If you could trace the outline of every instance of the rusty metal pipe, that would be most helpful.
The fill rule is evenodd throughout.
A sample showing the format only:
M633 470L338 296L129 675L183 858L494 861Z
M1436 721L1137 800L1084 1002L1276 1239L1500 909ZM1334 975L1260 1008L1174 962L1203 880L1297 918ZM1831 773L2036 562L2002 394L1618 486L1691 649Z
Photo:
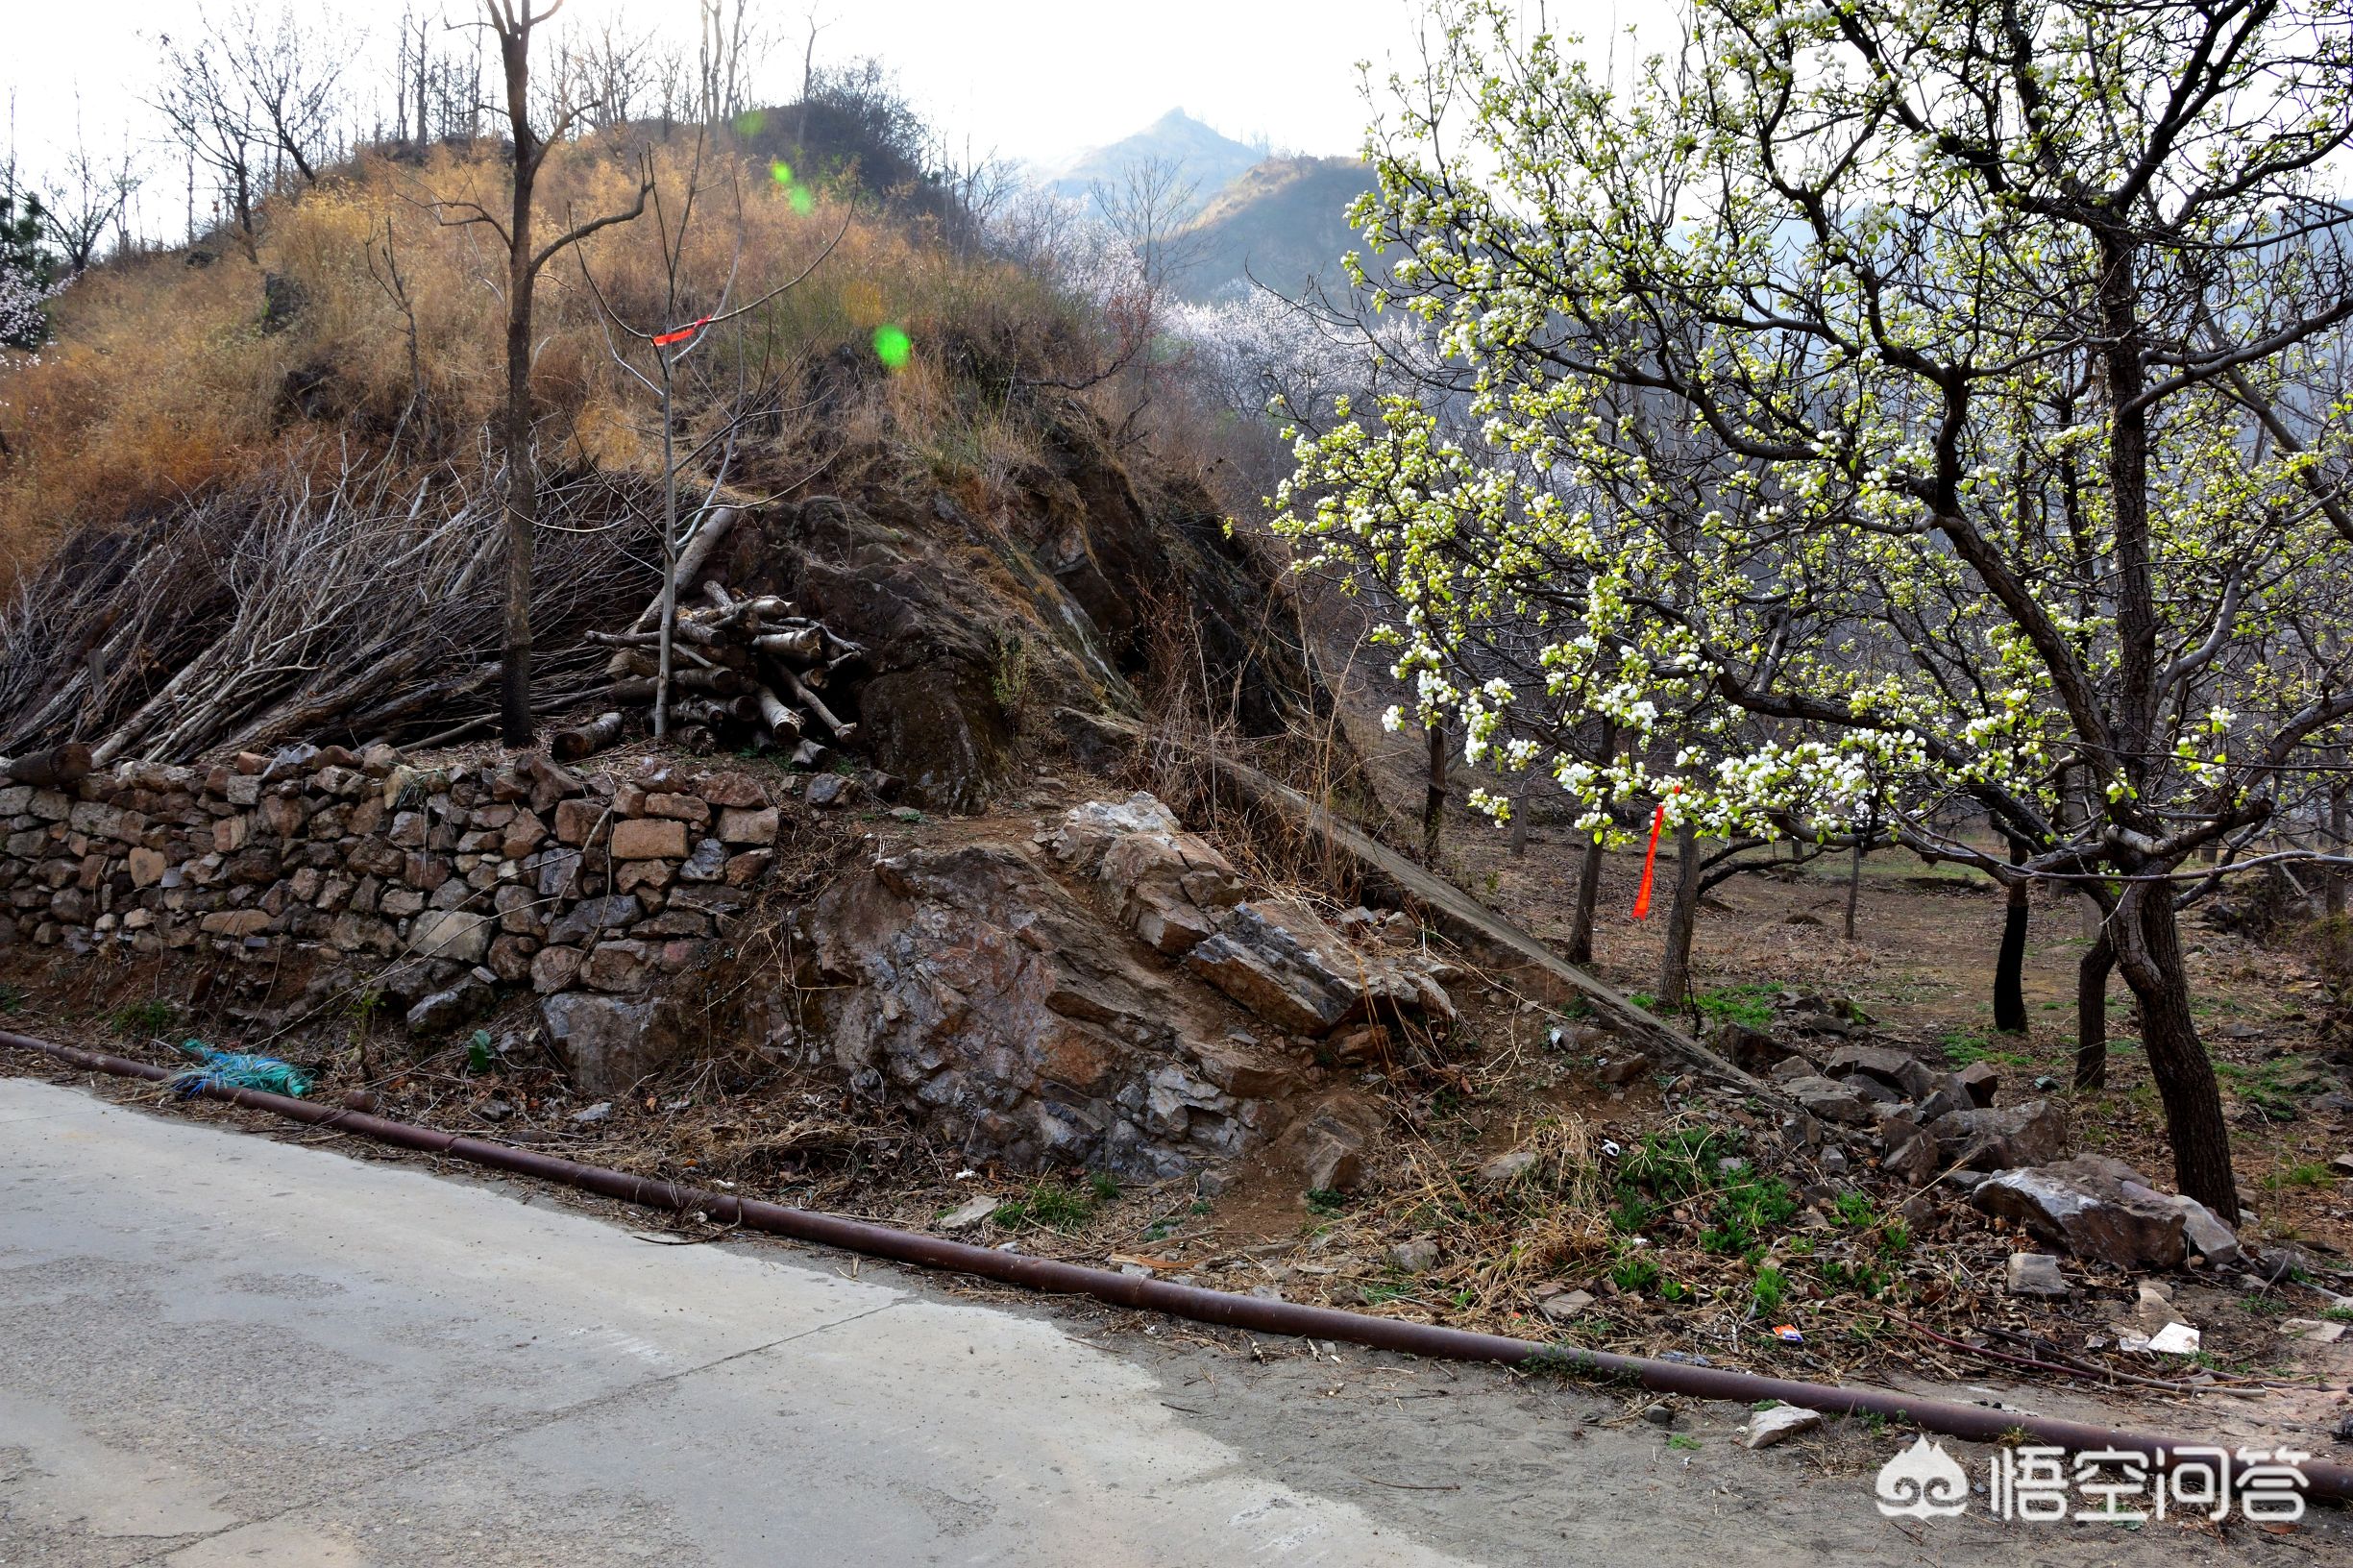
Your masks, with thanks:
M517 1174L549 1179L629 1203L677 1212L700 1212L713 1220L929 1268L967 1273L1046 1292L1086 1295L1111 1304L1272 1335L1320 1338L1406 1354L1569 1373L1698 1398L1749 1404L1767 1399L1828 1413L1875 1414L1933 1433L1993 1443L2022 1432L2029 1440L2077 1453L2096 1450L2139 1454L2160 1468L2175 1451L2227 1446L1909 1396L1886 1390L1837 1386L1557 1345L1225 1292L1008 1252L572 1162L555 1156L308 1101L242 1089L210 1089L211 1096L294 1119ZM154 1081L169 1080L171 1069L0 1031L0 1044L37 1051L86 1069ZM2353 1502L2353 1467L2318 1459L2302 1465L2309 1498Z

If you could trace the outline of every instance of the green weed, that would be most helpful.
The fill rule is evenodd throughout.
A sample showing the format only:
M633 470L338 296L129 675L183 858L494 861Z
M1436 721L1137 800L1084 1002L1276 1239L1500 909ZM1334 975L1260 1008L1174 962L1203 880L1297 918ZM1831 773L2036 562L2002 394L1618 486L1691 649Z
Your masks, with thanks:
M180 1010L173 1002L160 998L151 998L118 1008L110 1017L110 1022L115 1033L127 1037L152 1037L173 1034L181 1016Z

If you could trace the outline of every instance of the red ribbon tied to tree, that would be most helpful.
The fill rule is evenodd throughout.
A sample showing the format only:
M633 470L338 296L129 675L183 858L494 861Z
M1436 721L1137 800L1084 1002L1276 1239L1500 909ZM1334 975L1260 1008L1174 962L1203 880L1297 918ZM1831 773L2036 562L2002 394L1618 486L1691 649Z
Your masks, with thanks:
M712 320L711 316L705 315L688 326L674 331L654 336L650 341L657 346L665 346L686 340L694 336Z
M1655 860L1665 815L1665 804L1663 800L1654 812L1643 869L1636 898L1631 913L1633 919L1645 919L1650 912L1653 891ZM1670 795L1679 794L1679 784L1671 788Z

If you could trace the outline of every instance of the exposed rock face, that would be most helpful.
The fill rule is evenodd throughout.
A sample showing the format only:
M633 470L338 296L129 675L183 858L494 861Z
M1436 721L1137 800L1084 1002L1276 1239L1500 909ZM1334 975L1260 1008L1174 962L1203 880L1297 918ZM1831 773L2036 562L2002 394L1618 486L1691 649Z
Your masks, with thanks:
M2003 1170L1979 1185L1971 1201L1981 1211L2017 1221L2042 1239L2065 1244L2078 1257L2122 1268L2172 1268L2186 1259L2184 1214L2169 1198L2150 1189L2129 1166L2096 1156L2081 1156L2047 1166Z
M1311 1038L1324 1036L1341 1024L1381 1015L1420 1015L1449 1024L1456 1015L1439 980L1439 971L1414 955L1367 952L1352 947L1308 907L1288 900L1262 900L1238 904L1218 932L1191 948L1187 967L1276 1027Z
M1070 810L1053 845L1054 855L1074 872L1094 874L1103 899L1115 917L1165 957L1179 958L1214 931L1220 912L1240 901L1243 888L1229 862L1202 839L1184 830L1164 803L1140 791L1123 802L1090 802Z
M875 1091L904 1098L969 1155L1030 1167L1066 1160L1153 1176L1180 1173L1209 1156L1234 1153L1269 1114L1259 1093L1236 1092L1229 1062L1189 1045L1228 1032L1212 1008L1153 968L1018 845L988 842L901 853L828 889L803 922L820 984L813 1034L833 1062ZM1262 1092L1287 1086L1262 1077L1243 1086Z
M944 491L921 500L891 493L852 501L827 495L769 508L728 536L714 575L739 589L775 592L869 651L855 698L860 748L881 769L907 781L913 803L940 811L975 812L1013 782L1015 723L1026 704L1134 715L1141 710L1130 679L1149 670L1163 648L1185 647L1188 674L1237 695L1237 718L1246 734L1274 734L1312 701L1307 663L1269 636L1265 600L1285 589L1224 530L1221 513L1197 487L1130 475L1100 420L1076 399L1032 398L1042 459L1019 465L979 516Z
M569 992L547 996L539 1005L543 1024L576 1085L588 1094L620 1093L671 1059L679 1045L671 1010L658 999Z

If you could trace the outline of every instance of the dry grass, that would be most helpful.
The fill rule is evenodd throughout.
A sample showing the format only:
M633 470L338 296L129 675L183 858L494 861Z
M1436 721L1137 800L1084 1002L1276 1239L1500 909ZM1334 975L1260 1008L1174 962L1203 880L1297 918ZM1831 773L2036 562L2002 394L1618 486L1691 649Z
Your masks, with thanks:
M233 249L145 257L86 274L56 306L54 345L0 366L0 588L38 560L74 527L143 518L220 482L317 459L321 429L360 445L401 439L444 461L472 455L502 395L504 256L489 228L442 223L453 201L502 207L506 170L489 149L437 149L422 167L365 157L308 190L267 203L257 261ZM682 271L686 319L714 306L732 267L739 303L795 276L839 235L836 250L802 285L736 324L698 358L683 400L691 425L737 404L764 410L757 481L803 476L824 460L1001 476L1034 453L1022 421L1004 412L1010 378L1048 375L1089 333L1086 312L1041 281L827 193L796 192L726 154L706 150ZM651 217L603 232L541 274L534 385L544 404L543 458L610 470L650 470L656 449L647 397L613 365L582 260L619 314L635 326L668 327L660 232ZM570 143L551 157L542 184L541 230L629 204L638 144L620 140ZM671 221L697 167L693 142L677 137L653 154ZM915 355L898 374L884 374L872 339L885 325L907 332ZM289 321L267 321L264 276L283 279L301 303ZM425 406L411 409L410 314Z

